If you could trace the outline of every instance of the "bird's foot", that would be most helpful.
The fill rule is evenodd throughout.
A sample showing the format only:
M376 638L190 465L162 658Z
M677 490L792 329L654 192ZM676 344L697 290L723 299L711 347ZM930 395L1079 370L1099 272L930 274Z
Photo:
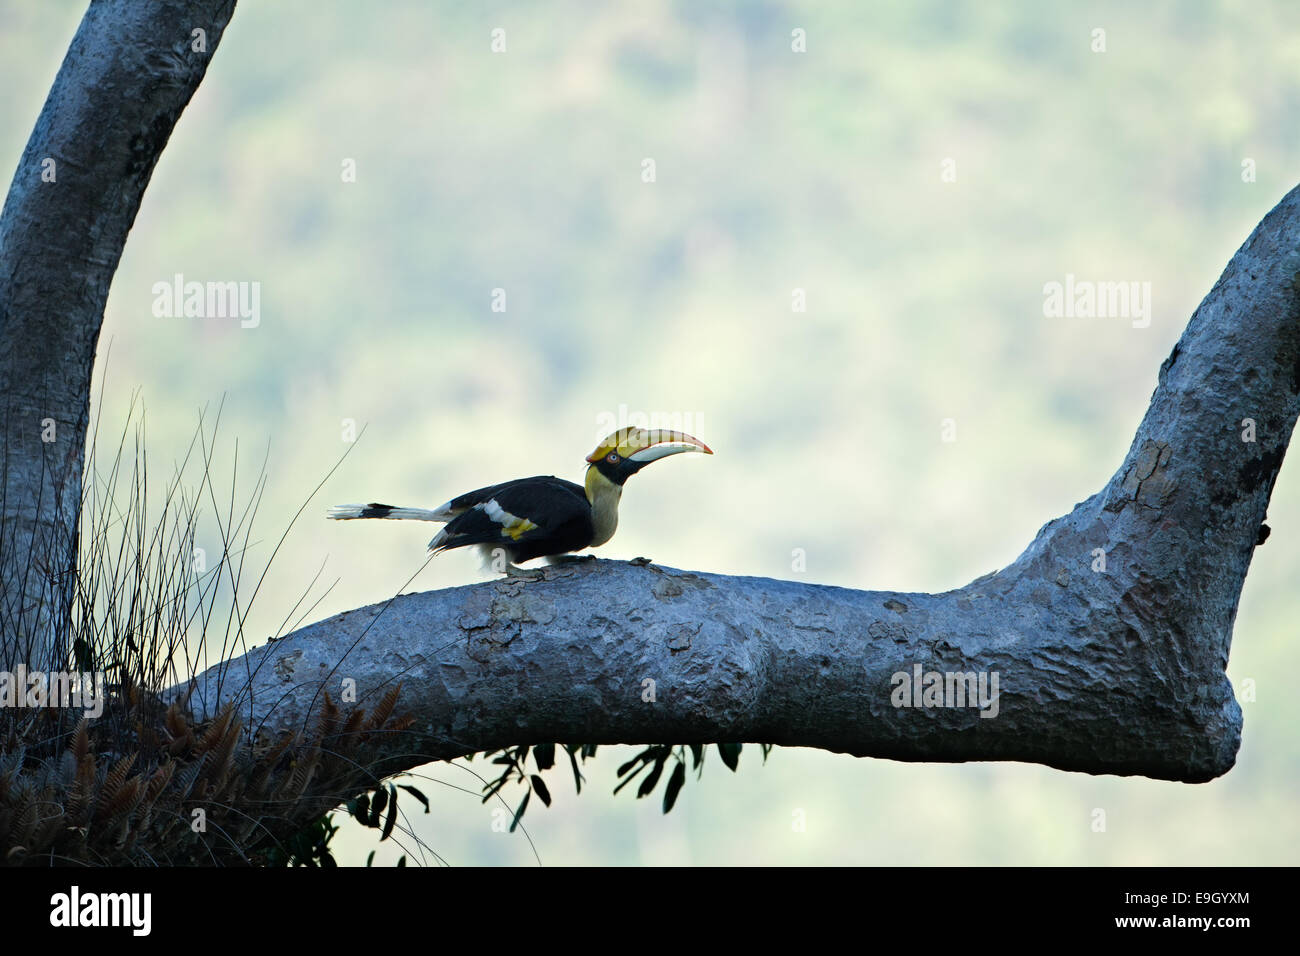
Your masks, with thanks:
M524 569L508 563L505 568L505 574L507 578L518 580L541 580L545 577L542 569Z
M629 564L639 567L649 567L652 563L652 559L645 557L637 557L629 561Z
M549 565L569 565L592 562L596 560L596 556L589 554L582 555L568 554L551 555L546 560Z

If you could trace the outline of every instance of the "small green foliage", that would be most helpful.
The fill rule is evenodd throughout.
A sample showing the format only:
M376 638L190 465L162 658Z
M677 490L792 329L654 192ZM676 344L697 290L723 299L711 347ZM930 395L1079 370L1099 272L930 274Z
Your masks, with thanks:
M331 814L326 814L308 824L294 834L283 846L275 846L268 851L267 862L269 866L280 866L333 868L338 866L328 847L329 842L338 831Z
M708 744L677 745L656 744L648 746L617 768L615 794L639 779L636 798L650 797L664 778L665 769L669 771L662 799L663 812L667 813L674 807L686 782L688 765L700 778ZM502 768L498 776L484 785L483 803L499 795L508 784L517 783L527 788L515 810L509 830L515 832L534 793L545 806L551 806L552 796L542 774L555 765L556 743L518 746L486 755L492 765ZM576 792L580 794L584 779L579 766L597 753L597 745L560 744L569 759ZM735 773L744 745L739 742L716 743L723 764ZM760 744L764 763L773 748L771 744ZM535 770L528 768L530 755Z
M367 828L380 830L380 843L390 838L395 829L397 821L398 788L414 796L424 808L426 814L430 812L430 804L426 794L410 784L383 783L370 793L357 795L344 804L347 813ZM268 864L272 866L337 866L327 845L339 828L332 823L332 812L314 821L289 840L286 852L276 848L269 856ZM374 851L370 852L365 865L369 867L373 865ZM406 857L402 855L396 866L406 866Z

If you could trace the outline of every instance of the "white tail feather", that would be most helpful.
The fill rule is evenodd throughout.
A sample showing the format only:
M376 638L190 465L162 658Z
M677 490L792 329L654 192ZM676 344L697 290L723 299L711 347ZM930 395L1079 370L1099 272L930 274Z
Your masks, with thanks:
M396 508L386 517L394 519L403 519L433 521L446 521L449 517L434 510L417 508Z
M328 518L338 520L356 519L366 517L446 522L455 516L442 509L430 509L399 507L389 509L383 514L368 514L364 512L376 510L374 505L364 504L333 505L327 514Z

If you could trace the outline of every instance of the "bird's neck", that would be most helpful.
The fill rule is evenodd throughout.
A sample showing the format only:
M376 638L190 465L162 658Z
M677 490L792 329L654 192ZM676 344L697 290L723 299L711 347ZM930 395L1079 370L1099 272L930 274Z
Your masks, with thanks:
M617 527L618 517L617 510L621 495L622 487L607 479L595 466L588 468L585 480L585 492L592 509L595 534L590 546L595 547L606 543L613 535Z

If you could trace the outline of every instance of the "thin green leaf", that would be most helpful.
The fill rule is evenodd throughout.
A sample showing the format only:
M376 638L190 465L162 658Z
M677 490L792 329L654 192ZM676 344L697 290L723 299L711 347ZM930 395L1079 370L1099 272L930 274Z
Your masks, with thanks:
M673 771L666 787L663 802L663 811L666 815L675 804L677 797L685 782L686 776L686 766L684 761L679 761Z
M381 816L386 805L388 796L387 791L383 789L375 790L374 796L371 802L370 815L367 826L378 829L380 825Z
M363 794L359 797L349 802L349 810L358 822L364 826L368 826L369 810L369 797Z
M485 794L482 801L485 803L498 793L505 785L509 780L509 775L508 773L489 784L485 786Z
M399 787L413 795L423 805L425 814L430 813L430 804L428 798L417 788L411 785L405 784L398 784Z
M630 783L655 760L660 759L659 755L665 748L658 746L651 746L646 748L635 757L620 767L617 775L623 777L626 773L626 779L622 780L614 791L616 795L621 789Z
M583 778L579 768L574 749L566 745L565 749L569 757L574 777L576 792L580 795Z
M544 771L549 769L554 766L555 751L555 747L554 743L535 745L533 748L533 757L539 771Z
M692 769L698 769L703 761L704 747L702 744L691 744L689 746L693 760Z
M544 804L549 807L551 804L551 797L547 788L542 778L539 775L533 774L530 779L532 787Z
M613 792L615 794L619 793L624 787L633 782L644 768L643 766L634 773L630 775L616 786Z
M509 832L514 832L528 805L531 794L531 790L524 795L515 813L510 827Z
M667 757L662 754L655 764L648 776L644 779L637 792L637 799L642 798L653 792L662 773Z
M616 772L616 777L622 777L630 771L636 764L648 763L649 759L650 750L646 749L619 767Z
M393 785L389 783L388 787L390 794L388 809L388 814L381 835L380 842L387 840L393 831L395 825L397 810L397 792Z
M725 765L734 772L737 770L739 757L744 744L738 743L718 743L716 746Z

